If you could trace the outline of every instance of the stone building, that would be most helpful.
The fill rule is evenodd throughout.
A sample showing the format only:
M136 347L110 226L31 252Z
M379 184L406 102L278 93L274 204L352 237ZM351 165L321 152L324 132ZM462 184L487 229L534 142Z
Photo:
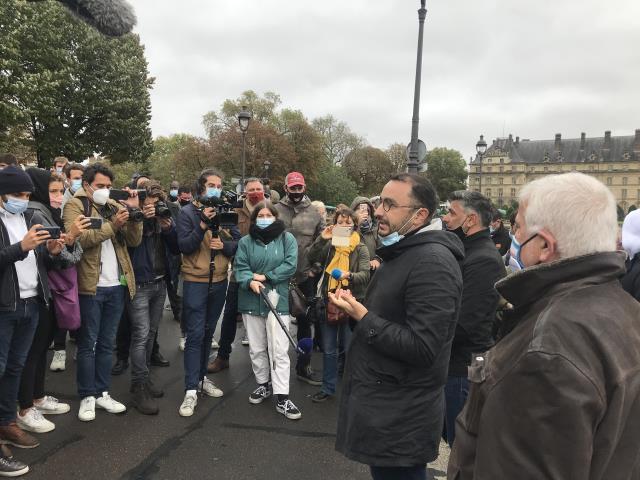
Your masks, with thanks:
M580 138L565 139L558 133L553 140L534 140L515 138L510 134L507 138L496 138L481 159L478 154L471 162L469 169L469 189L481 192L499 206L508 205L516 199L520 189L525 183L548 174L577 171L592 175L608 186L615 196L620 212L626 214L631 207L640 207L640 129L635 129L635 135L625 136L612 136L610 131L605 131L603 137L588 137L583 132Z

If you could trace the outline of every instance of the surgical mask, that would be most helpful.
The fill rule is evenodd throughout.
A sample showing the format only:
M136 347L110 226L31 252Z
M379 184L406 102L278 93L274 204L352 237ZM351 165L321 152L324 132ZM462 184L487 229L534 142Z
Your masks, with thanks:
M521 244L516 240L515 236L513 237L512 242L512 249L515 245L515 261L520 267L522 269L526 268L522 261L521 254L523 247L533 239L539 235L535 233L526 240L526 241Z
M28 200L25 200L18 198L7 196L7 200L4 204L4 208L9 212L13 214L20 214L24 213L27 209L28 205Z
M413 219L417 213L417 210L397 231L393 232L387 236L381 237L381 241L382 245L386 247L393 245L397 243L404 238L405 238L405 234L399 234L399 231L403 230Z
M213 187L207 187L205 195L206 198L220 198L222 191L221 189Z
M176 189L171 189L169 193L172 198L177 198L178 194L178 190Z
M61 167L56 167L56 172L60 174L63 173L63 168Z
M61 208L63 199L63 195L54 197L50 195L49 200L50 200L50 204L53 209L57 209Z
M495 232L497 230L492 226L490 226L489 229L491 234Z
M269 218L257 218L256 221L256 226L261 229L267 228L267 227L271 225L275 222L275 218L271 217Z
M72 179L70 183L70 189L71 193L74 193L82 187L82 179Z
M109 198L109 188L95 189L91 186L93 202L98 205L102 206L106 204Z

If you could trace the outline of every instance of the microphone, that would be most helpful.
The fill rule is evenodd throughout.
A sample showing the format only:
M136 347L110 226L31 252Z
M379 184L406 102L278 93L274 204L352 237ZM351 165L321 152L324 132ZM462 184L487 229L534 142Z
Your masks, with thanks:
M57 0L61 3L66 6L68 10L103 34L112 37L119 37L131 32L137 21L134 11L130 4L125 0Z
M313 348L313 339L311 338L302 338L298 343L298 347L300 352L306 355L311 353Z
M334 268L331 272L331 276L336 280L340 280L342 275L342 270L338 269L339 268Z

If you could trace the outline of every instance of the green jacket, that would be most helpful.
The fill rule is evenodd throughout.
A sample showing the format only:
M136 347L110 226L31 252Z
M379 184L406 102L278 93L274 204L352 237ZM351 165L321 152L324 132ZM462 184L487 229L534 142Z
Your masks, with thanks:
M264 301L249 288L254 273L262 274L267 277L266 286L268 290L275 288L280 297L276 309L279 314L289 314L288 289L290 279L295 275L298 257L297 242L291 233L285 232L267 245L247 235L239 241L234 263L234 274L239 285L238 300L238 312L261 316L267 316L269 311Z
M366 246L362 241L361 235L361 241L350 255L349 260L349 271L354 274L349 286L354 297L359 300L364 299L370 276L370 259L368 250ZM319 236L311 246L309 250L309 261L312 263L320 263L323 267L323 280L322 297L326 298L328 279L329 275L325 271L327 266L335 254L335 249L331 244L331 240L326 240Z

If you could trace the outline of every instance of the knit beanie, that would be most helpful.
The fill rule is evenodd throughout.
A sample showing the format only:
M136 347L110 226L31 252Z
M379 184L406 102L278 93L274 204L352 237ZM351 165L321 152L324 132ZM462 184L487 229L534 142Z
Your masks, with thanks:
M28 174L23 171L20 167L10 165L0 171L0 195L11 193L26 192L33 192L34 186Z

